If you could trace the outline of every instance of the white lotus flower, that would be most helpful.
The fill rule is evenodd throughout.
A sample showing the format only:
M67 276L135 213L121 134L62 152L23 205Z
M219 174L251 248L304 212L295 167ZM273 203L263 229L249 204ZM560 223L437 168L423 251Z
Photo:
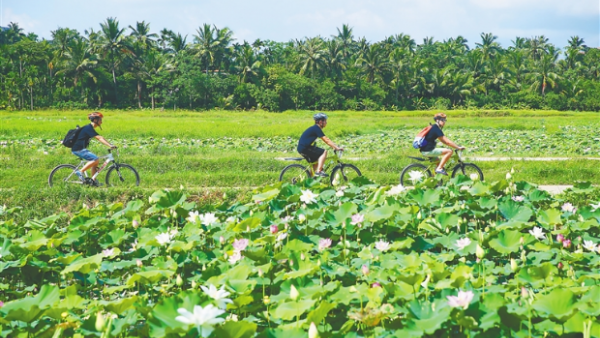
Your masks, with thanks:
M180 315L174 319L178 321L190 325L195 325L202 337L208 337L214 331L214 325L221 323L226 320L217 317L225 312L224 311L215 307L211 303L204 308L198 305L194 306L193 313L184 308L180 308L177 310Z
M524 201L524 197L522 196L514 196L513 195L512 200L516 202L520 202Z
M277 236L276 240L278 241L282 241L289 235L286 232L282 232Z
M387 251L390 247L390 243L382 240L381 240L375 243L375 245L376 249L383 252Z
M425 175L422 172L414 170L409 172L409 180L413 182L413 184L414 184L421 181Z
M197 223L200 218L200 216L198 212L196 211L191 211L186 219L186 220L191 223Z
M221 287L221 289L217 289L214 285L210 284L208 288L204 286L200 286L201 289L210 297L214 300L219 308L224 309L226 308L227 303L232 303L232 300L227 298L230 294L230 293L225 290L224 286Z
M574 213L576 209L572 204L567 202L568 203L564 203L561 208L564 212L569 212Z
M112 249L107 249L102 251L102 253L104 256L105 257L109 257L113 255L114 255L114 248L110 248Z
M155 237L155 238L159 244L159 245L163 246L170 243L172 239L172 237L168 232L166 233L162 233L156 236Z
M394 196L399 194L403 192L406 189L400 184L396 186L392 186L392 187L390 190L386 191L386 195L390 196Z
M543 233L543 229L540 227L535 227L531 230L529 230L529 233L537 239L540 240L545 239L545 234Z
M318 250L321 251L327 248L331 247L332 243L332 240L328 238L324 239L320 239L319 243L318 244Z
M318 196L318 194L314 194L312 191L308 190L302 190L302 194L300 198L301 201L307 204L315 203L317 202L316 199Z
M479 175L475 173L471 173L473 174L470 174L470 179L473 181L475 181L479 179Z
M584 240L582 246L586 249L593 252L596 251L596 244L594 244L592 240Z
M234 251L233 253L228 259L231 264L234 264L243 258L243 257L239 251Z
M336 196L338 197L342 197L344 195L344 191L343 190L339 190L336 192Z
M465 237L465 238L457 240L455 244L458 248L460 250L464 249L467 246L471 244L471 240L469 238Z
M509 180L513 177L512 176L511 173L507 173L506 175L506 179Z
M249 240L247 239L241 239L237 240L234 240L233 245L234 249L241 252L241 251L245 250L249 243Z
M463 309L467 309L474 296L473 292L471 291L459 291L457 296L447 296L448 301L448 305L452 307L462 307Z
M308 333L308 338L318 338L319 336L319 332L314 322L311 322Z
M428 284L430 280L430 276L429 273L426 277L426 278L421 284L421 285L423 288L427 288L428 286Z
M292 300L296 300L298 298L299 294L298 290L297 290L293 284L292 283L290 290L290 297Z
M298 214L298 219L300 222L304 222L306 220L306 216L304 214L300 214L299 216Z
M214 213L207 213L199 216L201 223L208 226L218 222L218 218L216 217Z

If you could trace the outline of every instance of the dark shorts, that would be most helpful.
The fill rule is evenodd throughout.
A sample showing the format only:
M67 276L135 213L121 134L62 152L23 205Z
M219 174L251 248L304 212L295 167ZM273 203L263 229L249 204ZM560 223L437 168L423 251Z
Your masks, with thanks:
M86 149L81 149L83 150L76 151L72 151L73 154L78 157L85 160L90 161L94 161L98 159L98 156L97 156L88 150Z
M310 147L305 148L302 152L298 152L310 163L317 162L320 157L324 152L325 150L321 148L314 146Z

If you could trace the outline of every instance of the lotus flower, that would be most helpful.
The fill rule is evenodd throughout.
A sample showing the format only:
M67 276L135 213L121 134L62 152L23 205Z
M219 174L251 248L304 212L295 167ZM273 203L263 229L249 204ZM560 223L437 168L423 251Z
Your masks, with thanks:
M541 240L545 238L545 236L541 227L535 227L531 230L529 230L529 233L536 238L536 239Z
M172 236L168 233L162 233L156 236L155 237L155 238L159 244L159 245L163 246L170 243L172 238Z
M561 243L563 242L565 238L564 239L564 235L560 234L559 233L556 237L557 242Z
M270 226L270 230L271 234L276 234L278 231L278 226L274 224Z
M298 215L298 219L300 222L304 222L306 220L306 216L304 214L300 214Z
M105 257L109 257L113 255L114 255L114 248L110 248L112 249L107 249L102 251L102 253L104 256Z
M200 218L200 216L198 212L196 211L191 211L186 219L188 222L196 224Z
M369 274L370 271L368 266L366 265L362 265L362 269L361 267L362 272L365 276Z
M473 292L471 291L459 291L457 296L447 296L448 301L448 305L452 307L462 307L463 309L467 309L474 296Z
M338 190L337 192L336 190L336 195L337 197L341 197L344 196L344 191L342 190Z
M471 240L469 238L465 237L465 238L457 240L455 244L458 249L461 250L462 250L467 246L471 244Z
M207 213L199 216L201 223L208 226L218 222L218 218L216 217L214 213Z
M583 243L583 247L588 250L594 252L596 249L596 244L592 243L594 242L590 240L584 240Z
M512 200L516 202L520 202L524 201L524 197L522 196L514 196L513 195Z
M217 289L214 285L210 284L208 288L204 286L200 286L203 291L216 302L218 308L225 309L227 304L228 303L232 303L232 301L233 300L226 298L231 294L225 290L223 285L221 289Z
M316 199L318 196L318 195L309 190L302 190L302 194L300 198L301 201L307 204L315 203L317 202Z
M386 191L386 195L391 196L399 195L401 193L406 189L401 185L396 185L398 186L392 186L392 188L390 190Z
M576 209L572 204L567 202L568 203L564 203L561 208L564 212L569 212L573 213L577 210Z
M299 292L298 291L293 284L292 284L290 288L290 297L292 300L296 300L299 296Z
M413 182L413 184L422 180L425 175L422 172L414 170L409 172L409 180Z
M381 240L375 243L375 245L376 249L383 252L387 251L390 247L390 243L382 240Z
M330 247L332 243L331 239L327 238L325 239L321 239L319 242L318 246L318 250L321 251L325 249Z
M512 177L511 173L507 173L506 176L506 180L510 180Z
M421 285L423 288L427 288L428 286L428 284L430 280L430 276L429 273L426 277L426 278L421 284Z
M564 248L570 248L572 243L573 242L569 239L565 239L562 243Z
M475 181L479 179L479 175L475 173L471 173L473 174L470 174L470 179L473 181Z
M228 261L232 264L234 264L243 258L243 257L239 251L234 251L232 255L230 257L229 255Z
M244 250L245 250L249 243L249 240L247 239L239 239L241 240L236 240L233 242L233 246L235 250L240 252Z
M289 235L285 232L283 232L279 234L276 239L278 241L282 241Z
M364 220L364 215L358 214L353 214L351 218L351 224L354 225L360 225Z
M311 322L308 333L308 338L318 338L319 336L319 332L314 322Z
M180 315L174 319L178 321L190 325L194 325L197 327L198 331L202 337L208 337L214 331L214 325L221 323L226 320L217 317L225 312L224 311L215 307L211 303L204 308L198 305L194 306L193 313L184 308L180 308L177 310Z

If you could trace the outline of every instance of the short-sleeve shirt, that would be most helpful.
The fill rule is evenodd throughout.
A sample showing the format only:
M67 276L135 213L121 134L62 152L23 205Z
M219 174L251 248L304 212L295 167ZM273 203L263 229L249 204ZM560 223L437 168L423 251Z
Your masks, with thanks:
M78 151L87 148L89 144L91 138L92 138L99 135L95 130L91 123L82 128L79 134L77 139L72 148L72 151Z
M419 150L424 151L431 151L436 148L436 142L438 138L444 136L444 134L437 124L434 124L428 133L425 137L426 142L427 140L427 145L421 149Z
M304 131L300 138L298 143L297 150L301 154L305 148L312 146L316 139L324 137L325 135L320 127L316 124L315 124Z

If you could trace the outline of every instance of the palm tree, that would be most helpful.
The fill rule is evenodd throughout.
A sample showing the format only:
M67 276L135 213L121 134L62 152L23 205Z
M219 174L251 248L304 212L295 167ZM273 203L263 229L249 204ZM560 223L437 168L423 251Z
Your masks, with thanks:
M249 44L245 43L236 54L236 64L235 68L239 75L239 83L256 82L257 77L263 72L261 61L258 60L255 54L254 50Z
M329 76L333 78L336 82L341 77L343 73L346 68L345 60L341 42L335 39L325 42L326 50L325 64L328 70Z
M367 82L372 83L377 79L383 80L383 74L388 68L388 62L385 58L379 45L371 45L367 52L363 55L356 61L357 65L361 66L366 77Z
M93 70L97 64L96 56L91 53L91 49L87 41L83 38L79 38L73 42L64 54L64 63L63 68L56 72L56 75L64 74L65 75L73 78L73 83L74 87L77 87L78 83L81 83L81 97L84 97L84 78L90 78L95 82L97 82L97 78L93 71Z
M531 83L530 88L531 91L537 91L541 88L541 92L542 96L545 96L545 91L547 86L554 88L557 84L556 80L561 77L556 73L554 71L556 67L556 55L545 54L541 58L536 64L536 67L530 75L530 79Z
M352 49L354 44L353 28L346 24L342 24L342 29L336 28L338 33L337 35L332 37L338 40L341 45L340 49L341 49L344 60L347 60L349 54L352 53Z
M115 98L115 102L118 103L118 96L116 75L116 71L123 59L125 55L133 55L131 46L124 34L125 29L121 29L119 26L119 22L114 18L108 17L105 23L100 23L101 31L97 43L97 49L109 63L111 74L112 72Z
M547 52L546 48L547 50L548 39L546 38L542 35L543 36L537 36L531 39L527 40L527 44L526 45L529 52L534 61L536 61L540 60L541 56Z
M313 79L318 72L322 68L326 61L326 51L324 47L324 43L321 37L317 37L301 41L297 41L298 55L299 56L300 74L303 75L308 72Z
M155 46L156 42L154 39L158 37L158 35L154 33L150 33L150 24L144 21L136 23L136 27L128 26L132 31L130 35L132 37L135 44L139 49L143 50L147 50Z
M481 50L482 62L484 62L489 59L493 57L502 50L500 46L497 42L494 42L498 38L491 33L481 33L481 37L482 41L481 43L476 43L476 46Z

